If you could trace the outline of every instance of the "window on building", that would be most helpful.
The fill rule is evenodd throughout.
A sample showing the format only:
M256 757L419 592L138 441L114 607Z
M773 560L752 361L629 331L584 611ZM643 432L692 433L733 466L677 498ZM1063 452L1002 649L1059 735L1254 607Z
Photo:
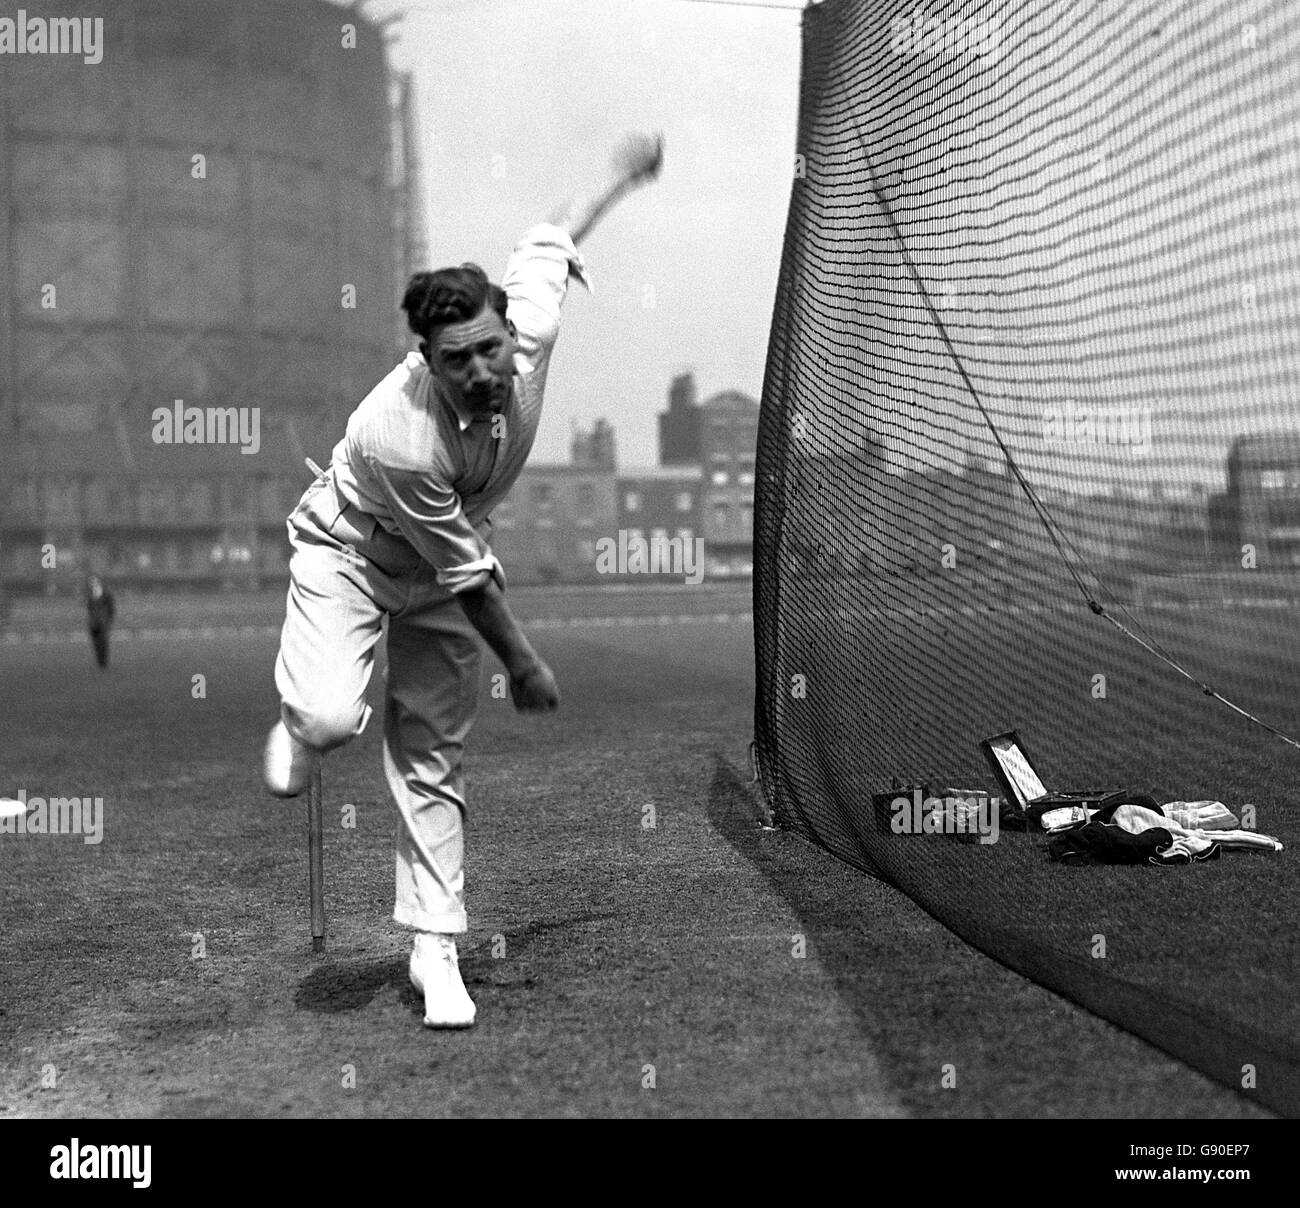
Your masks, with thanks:
M22 478L11 484L7 511L9 520L19 518L32 521L38 517L38 503L37 480L33 478ZM0 501L4 498L4 486L0 483Z
M689 512L692 507L692 496L689 490L677 493L675 501L676 509L680 512Z
M92 525L103 520L107 509L107 488L105 483L98 479L88 479L83 486L83 503L85 523Z
M549 508L553 501L553 488L551 483L534 483L532 490L532 497L534 505L540 508Z
M280 484L274 480L267 479L262 481L259 488L260 504L260 517L263 521L272 522L281 515L281 493ZM203 513L201 507L196 505L196 488L201 490L203 483L188 485L184 491L186 517L190 519L199 519Z
M245 483L227 480L223 485L223 493L225 500L226 516L231 517L248 518L254 513L254 501ZM174 509L174 502L166 511L169 516Z
M651 530L651 540L667 540L667 529L662 527L656 527Z
M713 518L715 526L720 529L725 529L730 523L729 508L724 504L719 504L714 506L713 511Z
M596 560L596 555L595 542L585 538L577 543L578 555L579 560L585 564L594 564Z
M146 523L158 521L166 518L166 484L159 480L145 479L138 484L139 510L140 519Z
M594 512L596 505L596 496L594 483L582 482L577 485L577 506L581 514L589 515Z
M635 491L629 491L625 493L625 510L629 512L635 512L640 510L641 504L641 500L640 493Z
M741 519L744 530L747 534L752 533L753 523L753 505L747 503L741 505Z
M755 478L753 471L742 471L738 475L739 484L743 486L754 486Z
M215 510L213 503L213 490L210 481L197 480L189 483L185 489L185 502L184 515L187 520L200 521L213 519ZM279 484L271 484L270 498L265 509L269 517L284 515L285 492L278 488ZM289 512L296 506L296 498L290 507Z
M676 531L676 536L680 538L685 542L693 541L693 530L690 528L681 528Z
M288 571L288 558L284 549L278 542L274 544L264 544L259 547L259 556L261 566L265 571L275 573Z
M711 475L711 480L714 486L724 486L728 484L729 478L727 471L723 470L714 470Z
M66 480L47 480L45 484L45 515L48 520L66 522L75 520L77 516L78 487L76 481Z

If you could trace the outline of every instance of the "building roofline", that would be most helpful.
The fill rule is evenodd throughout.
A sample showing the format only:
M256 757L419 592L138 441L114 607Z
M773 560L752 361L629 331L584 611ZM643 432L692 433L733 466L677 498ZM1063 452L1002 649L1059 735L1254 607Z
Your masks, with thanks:
M725 390L712 395L697 405L702 409L708 409L722 403L735 402L740 402L756 409L760 406L759 401L741 391L735 390Z
M1293 456L1300 452L1300 431L1284 431L1271 433L1251 434L1239 436L1233 442L1229 455L1230 459L1244 456L1277 455Z

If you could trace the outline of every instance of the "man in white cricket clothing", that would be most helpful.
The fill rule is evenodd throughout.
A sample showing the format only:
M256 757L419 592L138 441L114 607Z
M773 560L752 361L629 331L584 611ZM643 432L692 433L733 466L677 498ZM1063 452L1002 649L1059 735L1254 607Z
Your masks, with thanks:
M590 199L578 199L519 239L498 287L474 264L415 274L401 303L421 343L359 404L326 469L309 488L287 523L293 549L287 607L275 673L282 715L268 737L263 759L263 782L275 796L296 797L309 783L312 755L340 746L363 730L371 713L364 700L384 614L388 617L388 672L384 724L384 768L400 817L397 842L395 920L416 932L410 964L411 983L424 995L426 1026L470 1027L477 1012L459 974L455 937L465 931L462 751L476 713L483 641L503 660L517 709L554 710L560 701L555 680L506 605L504 571L490 547L490 514L523 468L538 429L549 362L570 275L590 286L576 244L620 197L661 170L663 139L635 135L620 149L612 181Z

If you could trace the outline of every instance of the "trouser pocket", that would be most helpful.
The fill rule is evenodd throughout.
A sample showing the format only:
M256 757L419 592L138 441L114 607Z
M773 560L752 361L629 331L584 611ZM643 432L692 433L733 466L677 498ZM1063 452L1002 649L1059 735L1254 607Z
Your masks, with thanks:
M339 545L355 548L371 540L375 533L377 523L373 517L360 511L340 494L330 478L322 478L313 483L304 494L298 507L290 518L290 523L299 533L319 539L328 538Z

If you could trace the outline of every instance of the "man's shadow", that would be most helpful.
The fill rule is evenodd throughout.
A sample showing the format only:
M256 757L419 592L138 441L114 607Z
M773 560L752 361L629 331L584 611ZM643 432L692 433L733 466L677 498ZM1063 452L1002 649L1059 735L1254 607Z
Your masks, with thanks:
M414 1013L423 1014L424 1002L409 982L409 954L405 951L374 958L321 963L302 980L293 1000L296 1008L319 1013L336 1014L360 1010L370 1005L378 994L391 986L396 987L399 1001ZM464 983L473 995L476 988L497 990L530 989L535 983L519 959L552 943L564 944L563 933L577 927L618 917L613 912L597 913L590 912L556 920L534 920L520 927L502 932L513 960L508 964L493 959L492 940L487 938L459 945L459 963Z
M396 984L403 999L415 1002L417 996L409 984L406 956L390 955L361 961L321 963L304 978L295 994L294 1003L297 1008L320 1013L336 1014L359 1010L369 1005L378 993L387 987Z

